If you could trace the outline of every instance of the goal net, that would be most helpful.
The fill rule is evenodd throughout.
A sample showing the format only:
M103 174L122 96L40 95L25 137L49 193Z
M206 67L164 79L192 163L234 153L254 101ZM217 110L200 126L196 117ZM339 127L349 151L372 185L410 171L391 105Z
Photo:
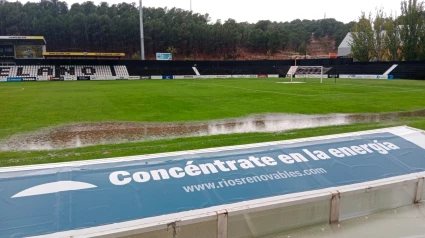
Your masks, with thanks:
M327 72L332 68L326 68L322 66L292 66L289 72L288 73L287 77L291 79L291 82L296 82L302 80L306 81L308 79L320 79L320 83L323 83L323 79L328 77L327 76Z

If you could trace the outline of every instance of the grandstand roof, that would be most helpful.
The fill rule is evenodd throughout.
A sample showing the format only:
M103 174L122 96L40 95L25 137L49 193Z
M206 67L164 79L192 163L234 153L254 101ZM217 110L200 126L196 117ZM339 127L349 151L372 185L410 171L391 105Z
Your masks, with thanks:
M0 42L26 42L26 43L30 42L33 44L46 45L46 41L44 37L45 36L0 36Z

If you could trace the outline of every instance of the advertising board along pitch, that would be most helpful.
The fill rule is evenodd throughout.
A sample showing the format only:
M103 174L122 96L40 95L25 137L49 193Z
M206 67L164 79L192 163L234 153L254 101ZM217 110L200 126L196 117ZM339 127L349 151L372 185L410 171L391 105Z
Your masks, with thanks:
M172 54L170 53L156 53L156 60L164 60L171 61L172 59Z
M102 160L4 168L0 168L0 209L3 214L0 218L0 234L9 237L37 236L50 234L50 237L75 236L101 230L113 232L118 226L122 228L131 221L136 221L140 224L148 224L154 219L175 214L193 214L218 211L218 209L229 209L240 203L257 203L263 199L325 189L396 177L425 171L425 134L421 131L406 126L376 130L304 139L190 151Z

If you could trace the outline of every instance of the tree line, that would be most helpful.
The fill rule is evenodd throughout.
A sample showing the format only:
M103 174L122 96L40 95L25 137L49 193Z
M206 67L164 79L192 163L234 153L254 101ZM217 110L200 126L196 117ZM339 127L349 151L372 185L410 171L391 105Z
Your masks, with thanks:
M370 13L367 15L363 12L355 24L352 29L351 56L357 60L366 62L373 61L378 61L421 60L425 60L425 19L424 2L416 0L405 0L401 2L401 15L397 17L391 14L387 15L383 9L378 9L375 14Z
M144 8L144 22L145 46L147 55L151 57L157 52L170 52L189 59L201 55L217 56L222 59L234 59L238 57L238 49L265 54L272 54L281 50L290 51L304 51L312 38L329 37L335 40L338 45L353 26L354 22L345 24L334 19L310 20L296 20L289 22L282 22L260 21L256 23L237 22L233 19L212 21L208 14L203 15L175 8ZM134 4L122 3L110 5L104 1L97 5L89 1L80 4L76 3L69 6L65 1L51 0L42 0L38 2L28 2L24 4L18 1L11 2L0 0L0 35L43 35L48 43L47 47L49 51L84 51L123 52L137 59L140 48L139 15L138 7Z

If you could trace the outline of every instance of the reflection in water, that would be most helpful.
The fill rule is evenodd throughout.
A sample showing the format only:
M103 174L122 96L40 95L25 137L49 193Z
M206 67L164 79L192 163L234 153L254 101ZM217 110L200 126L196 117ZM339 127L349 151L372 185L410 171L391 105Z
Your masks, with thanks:
M74 124L56 127L42 130L32 133L13 136L7 140L0 142L0 150L46 150L83 147L93 145L143 141L184 137L204 136L242 133L265 132L279 132L296 129L310 128L326 126L345 125L357 123L374 122L393 120L402 117L414 117L425 116L425 110L419 111L395 113L369 114L338 114L316 115L286 114L274 114L256 115L240 118L199 122L175 123L150 123L122 122L88 123Z

